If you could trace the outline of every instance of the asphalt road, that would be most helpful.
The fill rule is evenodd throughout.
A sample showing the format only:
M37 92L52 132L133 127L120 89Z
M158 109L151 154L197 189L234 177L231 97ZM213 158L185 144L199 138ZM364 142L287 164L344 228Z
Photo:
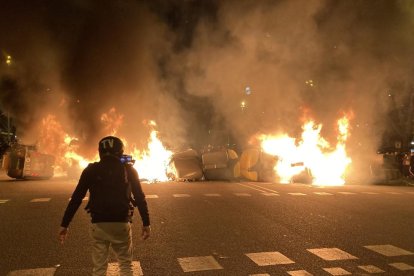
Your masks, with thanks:
M205 182L171 183L143 184L150 210L153 234L150 239L144 242L139 239L141 224L137 211L134 218L134 258L137 275L141 272L145 275L366 275L379 271L383 275L414 275L414 187L359 185L320 188L307 185L291 184ZM0 275L90 275L92 266L90 256L88 229L90 223L88 214L80 207L70 227L69 239L62 247L57 241L57 233L64 210L76 184L74 180L54 179L47 181L28 181L0 180ZM109 261L116 262L113 253Z

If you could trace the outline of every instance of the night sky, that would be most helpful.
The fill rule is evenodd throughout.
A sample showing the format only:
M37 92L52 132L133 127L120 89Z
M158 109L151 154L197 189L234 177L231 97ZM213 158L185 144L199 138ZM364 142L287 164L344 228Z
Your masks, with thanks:
M406 105L407 97L412 93L414 61L414 1L324 1L294 0L226 1L176 0L172 1L70 0L51 1L42 0L12 1L0 0L0 48L2 52L0 70L0 109L11 113L19 135L23 140L32 143L38 140L41 119L50 114L55 115L65 131L79 138L83 149L94 149L99 138L107 134L101 120L101 115L114 107L124 118L119 134L139 143L148 137L147 120L156 120L163 142L174 148L233 142L243 146L256 133L286 132L297 136L305 116L323 124L323 136L335 138L335 121L345 114L353 113L351 150L371 153L376 151L386 130L391 98L395 106ZM241 109L241 101L247 102L247 108ZM7 56L12 56L11 64L7 64Z

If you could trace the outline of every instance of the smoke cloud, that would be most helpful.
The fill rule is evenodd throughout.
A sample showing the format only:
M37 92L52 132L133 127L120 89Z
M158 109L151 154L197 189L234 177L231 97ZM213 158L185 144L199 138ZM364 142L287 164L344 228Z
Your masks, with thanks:
M124 122L119 132L143 145L148 134L142 122L149 119L155 119L163 141L172 147L199 146L207 144L235 143L242 148L255 133L287 132L297 137L305 115L323 124L322 135L332 139L336 138L335 121L346 113L353 112L350 150L363 156L376 151L388 126L387 116L392 98L396 106L408 105L407 98L412 91L413 58L414 38L412 34L414 5L406 1L340 1L292 0L160 1L51 1L43 0L35 3L19 1L5 3L0 13L0 46L2 51L0 108L11 112L20 133L27 139L35 140L39 120L48 113L57 113L67 128L80 138L84 150L96 148L96 143L105 133L100 119L102 114L113 107L124 116ZM7 54L13 57L13 65L4 65Z

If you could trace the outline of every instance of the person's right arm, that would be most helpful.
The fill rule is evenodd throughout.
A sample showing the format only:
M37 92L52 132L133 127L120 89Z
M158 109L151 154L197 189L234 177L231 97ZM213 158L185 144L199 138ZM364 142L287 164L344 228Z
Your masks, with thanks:
M91 166L89 165L82 173L77 186L74 191L68 204L63 217L61 224L62 227L66 228L68 227L76 212L81 204L83 199L86 195L87 191L88 191L90 182Z

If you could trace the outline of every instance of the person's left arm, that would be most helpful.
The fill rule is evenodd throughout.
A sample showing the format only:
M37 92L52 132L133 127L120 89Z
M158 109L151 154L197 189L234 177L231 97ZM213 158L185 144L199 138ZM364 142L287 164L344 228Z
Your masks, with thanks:
M135 204L140 214L143 223L142 234L142 240L148 239L151 233L150 220L148 208L144 192L143 192L141 184L139 180L138 172L131 166L127 167L128 178L131 186L131 190L133 195Z

